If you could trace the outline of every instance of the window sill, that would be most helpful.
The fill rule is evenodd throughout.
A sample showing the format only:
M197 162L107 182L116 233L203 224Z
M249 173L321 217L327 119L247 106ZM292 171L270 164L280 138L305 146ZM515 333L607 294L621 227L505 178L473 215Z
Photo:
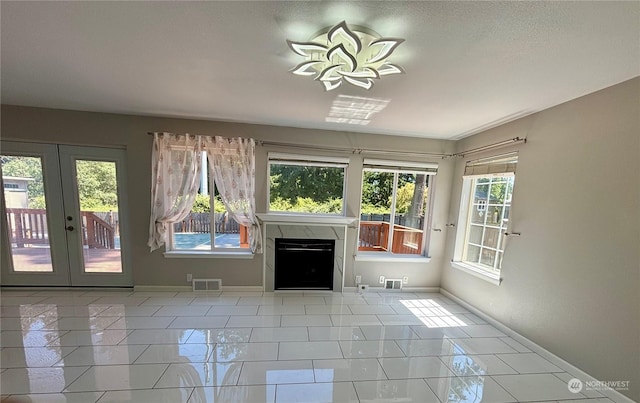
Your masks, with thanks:
M396 255L388 253L382 252L374 252L372 253L361 253L356 255L355 258L356 261L364 261L387 262L394 262L417 263L429 263L432 258L424 256L406 255Z
M488 282L494 285L499 286L502 280L498 274L490 273L486 271L469 264L459 261L451 261L451 266L456 269L460 270L464 272L480 279Z
M223 252L207 251L203 252L189 251L171 251L163 253L165 258L206 258L204 259L213 258L218 258L241 259L254 259L254 254L249 251L233 252Z

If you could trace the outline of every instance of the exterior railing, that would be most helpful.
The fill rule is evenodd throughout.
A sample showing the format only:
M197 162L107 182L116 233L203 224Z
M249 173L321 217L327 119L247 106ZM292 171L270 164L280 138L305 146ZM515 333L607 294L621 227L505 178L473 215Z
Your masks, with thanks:
M115 234L114 227L107 222L96 215L93 212L83 211L81 212L82 222L82 227L83 245L87 245L91 249L115 249Z
M359 251L378 251L389 252L388 248L390 232L390 224L387 222L373 221L360 221ZM398 254L422 254L423 234L422 230L395 224L393 226L393 239L391 245L391 253Z
M49 244L46 214L46 210L40 209L6 208L7 220L10 240L11 244L16 244L17 247L22 248L26 245L45 244Z
M46 209L35 209L7 208L7 221L9 229L10 242L20 248L25 247L25 245L48 244L49 240L46 213ZM81 228L83 244L94 249L115 249L115 230L113 226L92 212L81 211L82 228Z

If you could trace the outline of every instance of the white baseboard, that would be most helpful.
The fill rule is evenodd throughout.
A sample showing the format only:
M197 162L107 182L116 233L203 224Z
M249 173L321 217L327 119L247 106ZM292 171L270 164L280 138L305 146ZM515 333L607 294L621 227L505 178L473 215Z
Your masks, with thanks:
M134 291L139 291L149 292L162 291L189 292L193 291L191 286L166 286L144 285L139 285L134 287ZM222 292L263 292L263 286L222 286Z
M394 290L386 289L382 287L370 287L365 293L440 293L440 287L409 287L403 288L399 290ZM343 294L353 294L351 293L359 294L359 290L358 287L343 287Z
M222 291L225 292L263 292L263 287L261 286L226 286L222 285Z
M413 293L411 292L420 293L439 293L440 291L440 287L403 287L401 292Z
M496 320L455 295L440 287L440 293L449 298L470 311L501 331L541 356L556 364L560 364L559 366L566 371L578 376L583 382L592 381L598 381L597 379L570 363L543 348L532 341L516 332L507 326ZM599 393L619 403L634 403L633 400L617 391L613 390L598 390Z
M165 292L169 291L172 292L191 292L193 287L188 285L186 286L167 286L145 285L135 285L134 288L134 292Z

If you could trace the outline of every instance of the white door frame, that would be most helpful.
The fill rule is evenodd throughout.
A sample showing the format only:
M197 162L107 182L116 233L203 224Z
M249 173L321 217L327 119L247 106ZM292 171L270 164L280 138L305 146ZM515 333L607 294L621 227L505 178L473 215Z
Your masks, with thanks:
M129 247L129 236L127 202L125 195L126 177L126 150L122 149L57 145L51 144L2 141L2 154L40 157L42 161L45 201L47 205L47 223L53 268L53 272L15 272L10 254L11 249L8 239L4 192L1 198L0 208L3 234L2 251L2 268L0 272L0 285L29 286L77 286L128 287L133 285ZM81 234L80 211L77 192L75 159L115 162L118 187L118 210L120 225L120 242L122 265L122 273L85 273ZM68 232L65 228L72 224L77 230ZM68 216L72 217L72 221L66 221Z

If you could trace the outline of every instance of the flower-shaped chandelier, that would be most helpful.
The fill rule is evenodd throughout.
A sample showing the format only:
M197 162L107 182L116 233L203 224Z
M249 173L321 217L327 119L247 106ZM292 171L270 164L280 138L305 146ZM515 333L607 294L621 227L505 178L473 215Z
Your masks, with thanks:
M327 92L338 87L345 81L351 84L368 90L374 85L374 79L379 79L385 75L404 73L402 68L386 60L404 40L396 38L382 38L374 32L365 28L352 26L351 30L344 21L317 34L308 42L296 42L287 40L288 45L297 54L307 59L291 70L294 74L304 76L312 76L323 84Z

